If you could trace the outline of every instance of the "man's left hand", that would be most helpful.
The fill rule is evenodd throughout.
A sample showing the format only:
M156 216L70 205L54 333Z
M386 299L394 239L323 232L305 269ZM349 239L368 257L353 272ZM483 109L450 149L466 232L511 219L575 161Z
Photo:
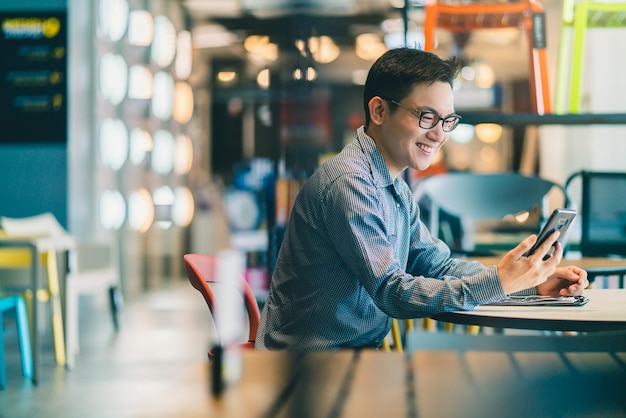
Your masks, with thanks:
M537 286L537 290L538 294L548 296L575 296L582 295L583 291L589 284L587 276L587 272L583 269L576 266L567 266L565 267L557 267L554 273L548 277L545 282Z

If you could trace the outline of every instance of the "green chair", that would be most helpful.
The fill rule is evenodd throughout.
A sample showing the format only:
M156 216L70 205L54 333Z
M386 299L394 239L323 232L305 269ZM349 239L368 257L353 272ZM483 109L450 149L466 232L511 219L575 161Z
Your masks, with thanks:
M555 112L559 114L580 112L584 49L586 30L600 28L626 28L626 3L608 3L592 1L563 0L561 36L559 51L555 97ZM568 92L569 94L569 108L568 105Z

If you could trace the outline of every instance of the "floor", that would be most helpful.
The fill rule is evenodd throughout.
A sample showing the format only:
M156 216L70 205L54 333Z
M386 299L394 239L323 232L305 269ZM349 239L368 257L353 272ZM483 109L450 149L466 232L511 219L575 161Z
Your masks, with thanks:
M209 384L206 378L207 352L211 339L211 322L208 309L199 293L186 280L180 279L167 284L161 288L125 301L121 316L121 326L119 332L114 331L105 300L93 299L81 299L80 350L74 369L68 370L55 364L51 336L45 330L44 339L41 378L37 387L21 376L19 353L15 331L9 319L5 318L5 343L7 354L7 388L0 391L0 418L62 418L191 417L207 416L202 411L202 399L209 395Z

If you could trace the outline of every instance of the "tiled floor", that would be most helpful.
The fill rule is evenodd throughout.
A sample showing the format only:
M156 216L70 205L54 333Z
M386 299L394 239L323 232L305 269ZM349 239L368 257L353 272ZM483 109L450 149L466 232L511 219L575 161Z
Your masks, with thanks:
M161 288L126 301L121 316L121 330L115 334L105 302L96 300L81 300L80 342L82 346L74 369L68 370L54 363L51 337L44 337L41 382L36 386L21 376L15 331L8 320L5 338L7 352L8 380L7 388L0 391L0 418L66 418L205 417L202 408L204 398L210 393L206 380L207 350L211 337L211 322L208 309L199 293L181 278Z

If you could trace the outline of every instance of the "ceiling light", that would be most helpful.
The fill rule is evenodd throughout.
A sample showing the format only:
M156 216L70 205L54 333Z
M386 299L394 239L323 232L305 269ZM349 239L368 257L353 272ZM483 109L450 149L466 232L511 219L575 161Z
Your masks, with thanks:
M152 73L148 67L143 65L134 65L130 68L129 75L128 97L132 99L151 99L153 92L153 77Z
M129 160L133 165L137 166L144 162L147 154L152 151L153 147L152 137L148 131L136 127L131 130L130 137L130 145Z
M221 71L217 73L217 81L221 83L222 84L228 84L233 83L236 79L238 74L234 71Z
M99 152L101 161L107 166L116 171L122 167L126 161L129 147L128 142L128 132L126 126L122 120L117 119L105 118L100 125L99 138Z
M100 92L104 98L114 105L120 104L126 95L128 86L128 67L124 58L119 54L106 53L101 57L99 68L99 82Z
M175 151L174 172L178 175L183 175L189 173L192 166L193 160L193 145L191 139L188 135L183 134L179 134L176 138Z
M356 53L358 57L364 60L372 61L380 57L383 53L387 51L387 48L378 35L371 33L364 33L357 36L356 41Z
M175 150L175 141L171 132L164 130L157 130L153 136L153 148L151 158L151 164L152 168L156 173L163 174L168 174L173 170Z
M127 0L100 0L98 12L99 16L100 28L103 34L108 37L111 41L115 42L120 41L127 29L129 13L129 5Z
M160 15L155 18L154 25L154 38L151 49L151 60L162 68L169 66L172 62L176 53L176 40L177 36L174 26L168 17Z
M149 46L152 42L154 35L154 20L152 16L148 11L142 10L134 10L130 12L128 32L128 40L129 44L137 46Z
M498 124L490 123L482 123L475 126L475 132L478 139L487 144L492 144L496 142L501 138L503 130L502 126Z
M104 228L109 230L114 229L119 229L123 224L126 217L126 205L122 194L116 190L107 190L102 193L99 200L100 222Z
M258 73L256 80L260 88L264 89L268 89L270 85L270 70L266 68L265 68Z
M172 210L172 219L175 224L182 227L188 226L192 221L194 213L194 199L190 190L186 187L177 187L174 192L174 202Z
M174 90L173 119L180 124L185 124L189 122L193 116L194 106L194 100L193 91L191 85L183 80L175 83Z
M174 82L172 76L166 72L163 71L157 72L154 76L153 87L153 95L151 105L152 112L155 117L162 120L167 120L172 116L173 96Z
M142 188L131 193L128 204L128 221L131 228L140 232L143 233L147 232L153 223L155 214L154 206L152 202L152 198L148 190Z
M317 62L324 64L329 63L333 61L338 57L340 53L340 49L330 37L326 36L321 36L319 37L313 37L309 38L309 49L312 55L313 59Z
M179 80L185 80L190 77L192 70L192 42L191 33L188 31L180 31L177 36L177 51L175 61L175 67L176 75Z
M309 65L304 69L298 67L293 71L292 76L295 81L303 81L305 80L310 82L317 78L317 71L313 67Z

